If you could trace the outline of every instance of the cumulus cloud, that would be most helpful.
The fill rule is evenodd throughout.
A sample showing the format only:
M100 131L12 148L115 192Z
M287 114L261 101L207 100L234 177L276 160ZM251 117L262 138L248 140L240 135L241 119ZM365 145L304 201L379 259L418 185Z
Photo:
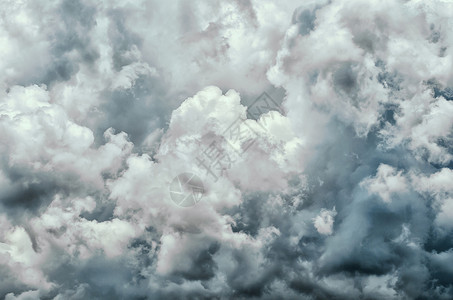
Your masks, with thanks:
M322 209L319 215L317 216L313 220L314 225L316 229L320 234L327 235L331 235L333 232L334 217L336 216L337 212L336 213L335 208L331 210Z
M395 168L388 165L382 164L378 167L375 178L366 179L361 184L367 186L367 190L372 194L376 194L385 202L390 202L394 196L407 191L408 189L406 180L401 171L397 172Z
M5 1L0 4L0 68L0 241L0 297L7 299L432 299L453 298L452 240L453 226L453 117L453 46L452 3L448 1L254 1L124 1L61 0L55 1ZM188 190L202 197L194 206L179 207L172 198L174 179L182 173L198 178L202 185L181 186L180 193Z

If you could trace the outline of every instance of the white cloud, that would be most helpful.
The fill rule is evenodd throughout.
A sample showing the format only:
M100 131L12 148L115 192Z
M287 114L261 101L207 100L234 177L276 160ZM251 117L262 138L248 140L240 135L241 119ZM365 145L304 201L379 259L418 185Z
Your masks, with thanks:
M437 215L435 221L436 225L443 229L444 232L453 229L453 185L451 184L453 181L453 170L446 168L444 168L439 171L428 176L424 176L419 174L413 174L412 177L413 184L415 189L420 192L434 198L433 207Z
M313 219L313 223L316 229L320 234L325 235L330 235L333 233L333 229L334 219L337 214L335 208L332 210L322 209L319 215L314 218Z
M387 131L383 131L388 140L389 144L394 147L402 143L408 143L409 149L413 150L418 159L423 159L426 155L431 163L448 164L452 159L452 155L448 152L448 148L439 145L441 138L447 143L451 142L451 134L453 127L453 122L450 117L453 112L453 104L442 97L436 99L432 97L430 90L425 90L411 99L400 103L401 111L396 117L397 127L391 128Z
M385 164L381 164L377 170L376 176L372 178L365 179L360 185L365 186L370 193L378 195L384 202L388 203L392 201L393 196L404 193L408 191L408 185L407 180L403 174L402 176L402 171L397 171L397 169Z

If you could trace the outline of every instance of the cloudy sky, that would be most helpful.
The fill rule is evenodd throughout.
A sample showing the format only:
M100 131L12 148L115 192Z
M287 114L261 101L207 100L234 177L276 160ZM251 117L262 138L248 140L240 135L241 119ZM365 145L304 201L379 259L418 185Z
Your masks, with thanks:
M453 299L453 1L391 1L219 0L207 1L109 0L56 0L48 1L0 0L0 299Z

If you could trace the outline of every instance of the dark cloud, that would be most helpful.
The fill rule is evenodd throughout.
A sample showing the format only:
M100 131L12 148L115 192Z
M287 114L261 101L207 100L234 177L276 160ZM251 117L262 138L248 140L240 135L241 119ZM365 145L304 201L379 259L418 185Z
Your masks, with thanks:
M315 12L313 12L307 9L306 9L302 11L295 10L292 20L292 23L295 23L299 25L299 32L302 36L307 34L314 29L315 25L315 18L316 20Z

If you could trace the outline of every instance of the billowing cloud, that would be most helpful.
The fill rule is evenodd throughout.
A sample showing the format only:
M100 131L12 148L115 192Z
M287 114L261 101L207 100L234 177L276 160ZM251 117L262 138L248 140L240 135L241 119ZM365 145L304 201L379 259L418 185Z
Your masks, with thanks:
M335 217L337 213L334 209L330 211L328 210L322 209L319 215L314 218L313 221L314 225L316 229L320 234L327 235L331 235L333 231L334 217Z
M0 298L11 299L451 299L453 295L453 269L448 265L453 257L453 100L453 3L443 0L427 1L208 1L196 2L59 0L55 1L8 1L1 3L0 42L0 139ZM197 197L196 205L181 207L173 197Z

